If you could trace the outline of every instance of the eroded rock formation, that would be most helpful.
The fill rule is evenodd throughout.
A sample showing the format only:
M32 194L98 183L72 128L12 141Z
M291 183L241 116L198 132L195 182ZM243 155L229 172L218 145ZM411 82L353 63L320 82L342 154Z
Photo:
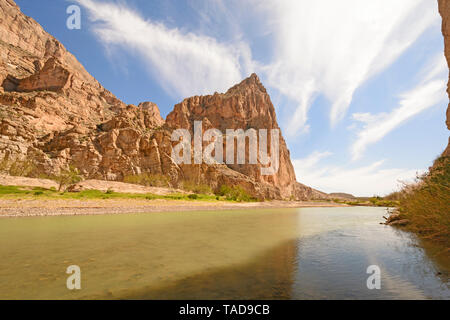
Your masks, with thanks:
M445 54L447 61L450 67L450 0L438 0L439 7L439 11L442 17L442 32L444 37L445 49ZM446 124L448 129L450 130L450 103L446 113ZM450 136L449 139L449 143L445 151L442 155L450 157ZM449 83L447 90L450 98L450 78Z
M176 105L165 121L161 116L158 107L149 101L136 106L125 104L100 85L58 41L44 31L38 23L21 13L19 7L11 0L0 0L0 157L25 157L33 159L43 171L53 173L70 164L76 166L85 178L121 181L126 176L145 172L167 176L174 187L186 179L207 184L216 190L222 185L239 185L258 198L283 199L301 199L322 198L327 196L297 182L286 144L281 135L279 170L273 175L260 175L261 164L178 164L170 157L173 146L179 142L171 142L171 131L182 128L192 131L194 120L204 121L204 130L210 127L225 131L225 129L279 129L274 108L268 94L256 75L252 75L223 94L191 97Z
M21 13L17 5L12 0L0 0L0 156L19 154L24 154L34 151L36 142L43 135L57 131L68 130L76 124L88 128L108 119L119 109L125 105L114 97L110 92L103 88L59 42L43 30L37 22Z
M173 110L167 117L167 126L172 129L181 128L188 129L193 137L193 124L195 120L203 121L203 130L210 128L215 128L225 133L227 129L265 129L269 131L273 129L280 129L277 123L275 111L269 95L256 74L252 75L223 94L216 93L212 95L191 97L176 105ZM280 167L274 175L261 175L261 166L249 164L248 148L246 152L246 164L227 164L228 167L249 177L258 182L271 184L279 187L281 197L289 197L301 192L302 186L297 185L294 169L290 160L290 154L283 137L281 135L279 145ZM224 141L224 151L226 148L226 141ZM270 149L270 138L268 144Z

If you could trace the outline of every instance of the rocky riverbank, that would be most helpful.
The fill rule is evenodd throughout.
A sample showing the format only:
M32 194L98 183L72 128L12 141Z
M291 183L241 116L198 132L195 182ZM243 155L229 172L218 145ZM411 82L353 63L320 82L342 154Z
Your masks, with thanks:
M0 218L15 217L49 216L72 215L85 215L118 214L149 213L156 212L193 211L234 210L290 208L315 207L340 207L345 205L328 202L296 201L245 202L245 203L202 201L167 200L165 199L147 200L121 199L72 200L7 199L0 199Z

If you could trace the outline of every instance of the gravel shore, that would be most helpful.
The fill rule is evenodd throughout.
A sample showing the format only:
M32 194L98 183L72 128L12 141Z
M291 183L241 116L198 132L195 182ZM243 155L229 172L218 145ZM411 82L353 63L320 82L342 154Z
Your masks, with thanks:
M87 215L140 213L186 211L238 210L243 209L297 208L306 207L331 207L346 206L338 204L326 202L314 202L306 201L304 202L284 201L253 202L247 203L218 202L196 201L170 200L159 199L153 200L132 200L134 199L106 200L46 200L24 199L0 199L0 218L16 217L50 216L73 215Z

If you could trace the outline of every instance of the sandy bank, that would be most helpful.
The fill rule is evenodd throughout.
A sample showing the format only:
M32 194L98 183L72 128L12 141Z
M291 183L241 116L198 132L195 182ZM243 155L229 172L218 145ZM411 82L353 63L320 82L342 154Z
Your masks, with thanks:
M116 199L76 200L69 199L59 200L19 199L0 199L0 217L19 217L42 216L77 215L121 214L132 213L140 213L182 211L213 210L267 209L274 208L328 207L333 207L346 206L338 204L326 202L294 201L281 201L259 202L243 203L196 201L172 200L159 199L151 200Z
M187 193L184 191L179 189L143 186L134 184L112 181L90 179L78 183L72 186L72 189L79 191L84 190L97 190L105 192L109 190L120 193L135 193L139 194L150 193L158 195L166 195L176 193ZM58 189L59 185L55 181L47 179L30 178L0 174L0 185L7 186L15 186L38 187L49 189L52 188Z

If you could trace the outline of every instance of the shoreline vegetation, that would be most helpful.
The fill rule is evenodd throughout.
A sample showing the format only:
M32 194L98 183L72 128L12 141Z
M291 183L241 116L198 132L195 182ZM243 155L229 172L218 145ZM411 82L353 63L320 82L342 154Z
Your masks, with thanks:
M446 156L440 156L435 161L429 172L421 176L418 176L415 183L409 185L405 185L401 191L390 194L386 199L397 202L396 208L392 215L387 221L392 220L391 224L404 230L409 231L417 235L422 240L431 242L442 247L445 254L450 254L450 157Z
M32 159L12 159L4 158L0 163L0 217L93 214L124 213L206 210L315 207L333 207L358 205L363 206L392 206L392 203L386 203L380 198L347 199L339 197L322 200L296 201L259 199L250 195L243 187L222 185L214 191L209 185L194 181L186 180L172 186L167 176L147 173L125 176L122 182L98 180L85 180L79 175L76 167L70 166L56 174L48 175L41 168L37 167Z
M215 193L209 186L186 181L177 189L165 184L163 177L154 177L150 175L135 176L127 179L130 183L99 180L88 180L80 181L75 175L73 170L68 170L66 178L50 180L46 177L28 177L5 174L0 174L0 217L56 216L61 215L127 214L153 212L184 211L260 209L282 208L319 207L346 207L346 203L336 203L332 201L298 201L262 200L251 197L240 187L221 186ZM61 181L70 182L65 184L61 187Z
M38 186L24 186L4 185L0 184L0 217L20 217L43 216L74 215L85 215L158 212L181 211L179 212L198 210L202 211L284 208L323 207L374 206L373 201L346 201L341 199L298 201L276 200L258 201L254 199L237 197L233 188L221 188L222 195L187 193L178 192L168 193L166 188L160 194L144 192L135 193L129 192L118 192L110 190L97 190L93 189L74 192L59 191L54 187L46 188ZM4 182L4 176L0 178L0 182Z
M343 204L351 206L363 206L382 207L393 208L397 206L399 201L386 199L385 198L378 196L374 196L372 197L360 197L352 199L334 198L330 199L332 201L339 204Z
M125 176L122 182L98 180L84 180L78 173L78 169L72 166L60 171L58 174L48 175L38 168L31 159L13 160L5 158L0 163L0 217L64 215L154 212L204 210L245 209L280 208L359 206L369 206L392 207L396 205L396 201L387 201L379 197L365 198L347 198L337 195L324 200L295 201L258 199L252 196L242 187L222 185L218 190L213 190L209 185L187 180L173 186L166 176L147 173Z
M414 184L404 186L404 188L385 197L351 197L330 195L330 199L305 201L271 200L257 199L251 196L243 189L237 186L222 185L220 189L213 191L209 186L191 181L184 181L176 187L170 184L166 177L159 175L144 174L125 177L124 182L93 180L83 180L78 175L76 169L70 168L57 176L51 177L34 174L35 170L28 162L16 162L14 166L0 163L0 169L3 173L0 177L0 217L106 214L206 210L320 207L359 206L372 206L394 208L387 219L386 224L414 233L422 240L431 242L443 247L446 253L450 252L450 157L438 157L429 173L419 176Z
M254 201L247 201L229 198L225 195L221 196L203 194L183 193L162 194L146 193L124 193L111 191L85 190L78 192L59 192L54 188L7 186L1 185L0 190L0 217L20 217L43 216L76 215L121 214L179 211L197 211L255 209L286 208L315 207L344 207L348 205L322 201L285 201L277 200L260 202Z

